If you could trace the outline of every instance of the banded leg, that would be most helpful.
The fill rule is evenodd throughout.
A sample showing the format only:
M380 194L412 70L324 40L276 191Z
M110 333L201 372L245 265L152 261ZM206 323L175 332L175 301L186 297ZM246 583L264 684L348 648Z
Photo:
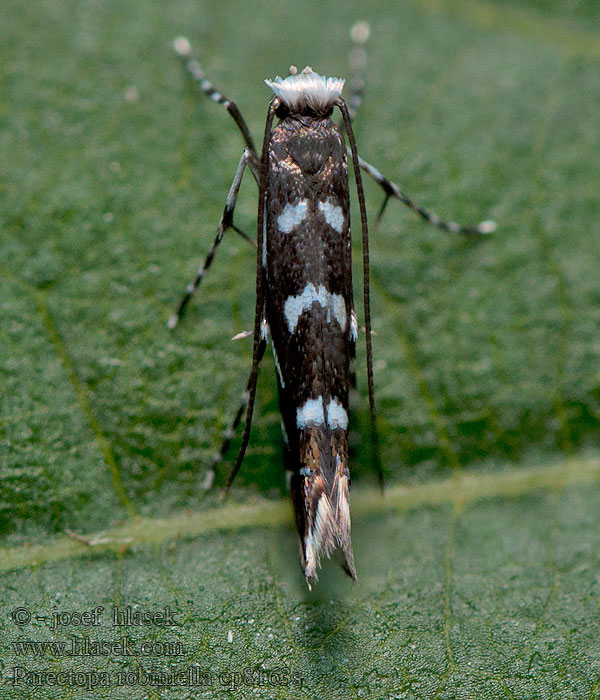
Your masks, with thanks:
M240 160L232 183L227 198L223 213L220 220L216 237L203 264L199 269L194 279L187 286L184 294L176 310L168 320L168 328L172 329L177 326L191 298L200 285L214 258L217 249L227 229L232 228L253 246L255 245L253 240L233 223L233 216L239 190L246 165L251 169L256 179L258 180L258 164L255 156L249 149L245 149Z
M353 44L348 57L350 72L350 78L349 83L350 91L350 95L347 101L349 114L352 121L355 119L358 109L362 103L366 82L365 78L367 67L367 52L364 46L368 40L370 32L370 28L368 22L364 21L358 21L350 28L350 34Z
M380 187L384 190L385 198L376 218L376 225L380 221L390 197L395 197L429 223L449 233L455 234L478 235L484 235L492 233L496 228L496 223L491 220L482 221L475 226L464 226L452 221L441 220L436 214L420 206L404 193L398 186L383 175L374 167L359 157L360 168L374 179Z
M234 120L240 131L244 139L247 148L256 156L256 149L247 124L235 102L230 100L217 90L214 87L207 78L198 61L191 57L191 45L188 39L184 37L177 37L174 42L174 48L190 76L197 82L204 93L212 100L224 106Z
M223 441L219 452L214 455L210 467L205 476L202 487L207 490L211 488L215 478L217 465L221 463L229 449L234 438L237 429L247 409L251 389L250 378L246 388L242 395L242 399L232 422L228 429L223 432ZM258 362L262 361L267 341L263 339L258 349L259 355Z
M385 197L376 218L376 226L382 217L390 197L395 197L431 224L449 233L457 233L471 235L480 235L492 233L496 228L496 223L492 221L484 221L475 226L464 226L452 221L443 221L435 214L417 204L400 189L397 185L386 178L375 168L359 157L359 162L361 169L371 176L384 189ZM351 122L355 119L358 110L363 100L367 62L367 53L364 45L369 40L370 28L367 21L358 21L351 27L350 34L353 44L349 54L350 78L350 96L347 102ZM350 156L352 151L348 146L347 151Z
M222 493L222 498L226 497L227 493L241 466L249 441L256 391L259 363L264 351L268 336L268 326L266 322L264 285L263 275L265 271L262 262L264 240L265 214L267 198L266 183L269 161L269 150L270 134L276 111L280 104L279 98L274 97L269 104L266 121L260 163L259 193L258 200L256 284L256 301L253 340L253 352L252 367L247 387L248 399L244 429L240 448L226 485Z

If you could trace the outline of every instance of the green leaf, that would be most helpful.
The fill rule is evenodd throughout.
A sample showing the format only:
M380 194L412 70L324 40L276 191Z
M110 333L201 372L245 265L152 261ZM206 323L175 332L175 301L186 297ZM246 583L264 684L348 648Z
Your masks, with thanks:
M357 491L354 499L355 551L362 570L357 586L329 564L314 591L309 593L298 571L288 504L263 502L156 520L136 521L95 537L89 546L68 538L3 552L4 615L1 620L5 682L24 693L38 683L47 697L69 697L64 687L51 684L42 672L64 672L63 685L108 683L93 689L98 697L120 697L125 683L128 697L163 697L149 673L160 671L173 697L188 697L175 678L189 678L210 697L221 697L233 682L243 697L297 697L299 685L307 696L433 698L474 698L597 697L599 641L592 623L598 612L600 538L598 509L600 462L571 462L559 467L514 470L498 475L466 475L410 488L391 487L383 500L376 492ZM176 625L115 626L115 621L131 621L135 613L161 614L169 610ZM95 644L117 643L126 635L131 654L89 655ZM97 626L72 623L73 612L92 614L97 605L102 607ZM35 654L28 641L64 644ZM18 626L7 616L12 610L17 617L30 612L31 622Z
M534 698L597 698L600 694L598 631L599 532L597 443L600 438L598 168L600 23L595 2L452 0L385 1L284 4L239 2L107 3L44 0L4 3L1 33L0 152L0 571L0 670L7 697L247 697ZM355 125L360 154L440 216L469 224L493 217L499 230L483 242L444 237L393 202L371 237L375 370L382 450L390 485L383 501L374 491L364 405L356 416L357 443L353 460L353 535L360 584L355 586L329 561L311 594L300 576L283 468L273 361L264 361L250 451L228 505L200 489L207 464L236 408L250 366L250 342L228 339L252 324L255 252L229 233L183 325L169 333L165 322L210 245L243 144L223 108L197 97L172 54L173 37L187 33L207 74L245 113L255 137L261 135L269 92L261 80L307 64L330 75L347 75L348 26L360 18L371 23L367 91ZM11 686L12 667L34 671L120 671L201 669L214 684L206 689L143 685L81 691L69 683ZM136 653L60 657L60 649L19 657L14 641L118 640L124 633L134 639ZM153 612L170 606L177 626L112 627L108 617L111 606ZM54 612L82 611L105 606L101 626L48 628ZM235 221L250 233L255 225L256 189L250 177L243 185ZM372 221L382 198L377 186L365 183ZM9 615L18 606L32 610L32 621L20 628ZM141 643L174 643L144 656ZM273 687L260 668L283 673ZM250 668L247 678L218 676ZM356 265L356 299L360 298L360 265Z

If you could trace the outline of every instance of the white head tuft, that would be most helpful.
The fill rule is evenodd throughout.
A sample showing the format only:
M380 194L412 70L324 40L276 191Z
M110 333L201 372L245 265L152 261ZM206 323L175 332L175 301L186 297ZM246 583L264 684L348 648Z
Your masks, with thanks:
M317 112L325 112L332 107L336 100L341 96L345 81L339 78L323 76L313 71L311 67L307 67L299 74L293 66L290 75L284 79L278 76L272 81L266 78L265 82L282 102L293 112L300 112L306 107Z

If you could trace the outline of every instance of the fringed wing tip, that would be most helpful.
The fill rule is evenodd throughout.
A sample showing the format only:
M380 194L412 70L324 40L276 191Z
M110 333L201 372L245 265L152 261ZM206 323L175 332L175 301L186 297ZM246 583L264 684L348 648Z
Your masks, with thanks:
M358 582L354 561L352 549L350 548L348 551L344 550L342 554L340 564L346 574L356 583ZM308 589L312 592L312 586L318 582L318 576L316 568L309 569L307 566L303 556L301 555L303 571ZM319 569L321 565L320 560L317 565ZM328 558L331 556L328 553Z
M348 478L341 474L336 476L331 494L331 501L324 489L320 491L316 503L316 507L309 516L310 525L301 547L301 562L309 590L313 589L311 584L318 580L317 570L321 565L321 558L323 554L329 558L334 550L339 549L343 554L343 560L342 565L347 574L355 581L357 580L350 534L350 515L348 499Z

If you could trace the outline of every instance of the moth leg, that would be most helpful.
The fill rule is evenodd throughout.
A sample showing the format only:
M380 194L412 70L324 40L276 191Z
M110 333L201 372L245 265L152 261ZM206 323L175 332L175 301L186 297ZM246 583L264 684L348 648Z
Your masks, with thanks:
M368 40L370 32L370 27L367 21L357 21L350 29L350 37L352 41L352 46L348 54L349 73L350 77L348 83L350 95L347 104L349 116L351 121L355 119L358 109L362 103L366 82L367 56L367 52L364 46ZM345 131L345 125L343 119L338 125L341 130Z
M218 452L213 456L210 467L205 476L202 487L207 490L211 488L216 474L217 465L222 462L229 449L234 438L237 429L246 411L248 403L250 391L250 378L242 395L241 401L233 420L230 425L223 433L223 441ZM259 349L259 357L258 362L260 362L264 354L266 345L266 341L262 339Z
M383 175L374 167L359 157L360 168L374 179L384 191L385 196L375 220L375 226L379 224L390 198L395 197L431 224L449 233L455 233L471 235L482 235L492 233L496 228L496 223L492 221L484 221L475 226L464 226L452 221L443 221L434 213L420 206L404 193L398 186ZM362 103L366 83L365 78L367 66L367 52L364 46L369 39L370 29L368 22L364 21L358 21L351 27L350 34L353 44L349 53L350 79L349 83L350 95L347 102L348 110L351 121L355 119L358 109ZM346 151L351 155L351 150L349 146Z
M240 468L249 442L256 392L259 364L262 358L269 334L269 328L266 318L266 309L264 280L265 268L261 260L265 250L264 245L265 214L267 199L266 179L261 176L259 183L257 234L256 293L256 300L254 324L252 366L247 386L248 400L244 429L240 448L227 482L220 498L224 499ZM270 135L275 114L280 102L276 96L270 101L266 119L264 136L260 162L260 173L267 173L269 166L269 151Z
M191 298L200 285L214 258L217 249L227 229L231 228L251 244L255 245L253 240L233 223L233 215L241 183L246 166L248 166L257 178L259 165L254 154L246 148L240 160L226 200L224 210L219 223L216 237L202 265L199 269L195 277L187 286L184 294L176 310L168 320L168 328L172 329L177 326Z
M350 95L347 102L349 114L352 121L355 119L358 109L363 101L364 91L366 83L365 77L367 66L367 52L364 46L368 40L370 32L370 27L367 21L358 21L351 26L350 33L352 44L348 57L349 67L351 76L349 81Z
M416 203L401 190L399 186L388 179L373 166L359 157L360 168L374 179L377 184L382 188L385 194L385 198L376 218L376 225L378 224L384 212L389 199L393 197L399 200L429 223L451 234L484 235L492 233L496 228L496 222L489 220L483 221L475 226L464 226L452 221L445 221L441 219L434 213L422 207Z
M238 427L243 417L246 412L249 400L252 381L255 381L251 375L248 381L239 406L234 418L229 427L223 434L223 441L219 452L214 455L209 469L202 484L203 488L208 489L212 487L216 473L217 465L222 462L231 445ZM266 339L261 339L258 350L258 364L262 360L266 346ZM232 471L233 476L230 474L226 489L227 492L235 476Z
M358 109L362 103L366 82L365 77L367 70L367 52L365 45L369 39L370 30L369 23L363 20L355 23L350 28L350 37L352 40L352 47L348 55L348 62L350 69L350 96L348 99L348 111L350 115L350 119L354 121Z
M212 100L222 105L226 109L237 125L244 139L247 148L256 156L256 150L255 145L246 122L235 102L230 100L217 90L207 78L198 61L191 57L191 46L189 40L184 37L177 37L174 42L174 48L182 63L189 74L195 82L197 82L202 91Z

